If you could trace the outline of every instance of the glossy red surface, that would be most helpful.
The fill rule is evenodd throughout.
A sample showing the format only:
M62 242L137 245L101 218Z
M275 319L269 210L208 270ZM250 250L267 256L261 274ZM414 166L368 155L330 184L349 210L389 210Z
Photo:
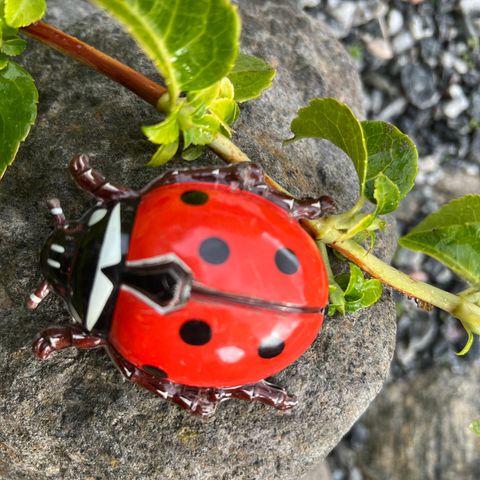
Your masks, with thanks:
M230 188L224 185L192 182L159 187L143 196L139 205L131 237L127 261L138 261L173 253L191 269L194 282L220 292L269 301L293 304L302 307L323 307L327 304L328 280L322 259L311 237L282 208L255 194ZM118 352L137 367L155 367L165 372L169 380L186 385L217 387L227 387L257 382L285 368L303 353L315 339L323 320L323 313L298 313L227 303L193 296L184 307L163 315L122 287L116 304L109 340ZM214 264L202 258L202 247L205 241L214 238L227 245L227 256ZM189 320L199 322L209 331L195 331L199 338L182 338L182 329ZM294 253L297 264L287 263L286 274L278 265L278 252L287 250ZM208 195L204 204L189 204L182 201L182 194L193 191Z

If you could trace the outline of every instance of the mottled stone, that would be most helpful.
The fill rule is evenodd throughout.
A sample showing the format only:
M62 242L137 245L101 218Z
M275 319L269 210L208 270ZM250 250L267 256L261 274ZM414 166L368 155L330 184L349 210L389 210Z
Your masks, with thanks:
M462 371L452 371L447 368L441 367L428 370L412 379L405 379L388 385L361 420L363 426L368 429L368 437L362 449L358 450L356 462L365 478L374 478L396 480L430 480L458 478L464 480L478 479L480 475L480 463L478 457L480 446L480 438L467 428L471 422L480 416L479 378L480 366L471 364Z
M38 82L40 101L38 121L12 168L7 172L0 190L0 269L2 276L0 291L0 373L0 477L11 480L78 479L233 479L292 480L313 469L341 438L377 394L388 371L395 338L394 305L388 291L374 308L352 316L328 319L319 338L303 357L277 376L276 381L298 396L300 405L290 414L280 414L264 406L237 401L222 405L215 417L205 422L124 381L103 351L65 351L42 363L32 357L30 343L37 332L52 324L64 325L69 317L58 299L51 297L33 314L24 310L23 301L39 280L38 252L52 225L44 201L58 195L69 218L78 216L92 203L68 178L64 169L71 156L83 152L92 155L92 163L110 178L137 189L160 173L143 166L155 149L143 137L139 125L155 122L161 117L149 106L109 80L43 46L31 45L22 60ZM241 1L244 50L262 56L279 69L274 86L262 99L243 106L242 116L236 127L235 141L279 182L299 196L331 194L342 209L353 204L357 190L354 171L349 161L337 149L322 142L307 141L282 149L281 141L290 136L288 125L298 108L315 96L336 96L362 115L360 85L348 55L325 28L285 2ZM50 0L55 23L157 79L152 66L116 24L84 1L71 2ZM389 259L395 243L392 227L377 242L376 253ZM210 154L205 164L222 163ZM173 165L187 165L176 159Z

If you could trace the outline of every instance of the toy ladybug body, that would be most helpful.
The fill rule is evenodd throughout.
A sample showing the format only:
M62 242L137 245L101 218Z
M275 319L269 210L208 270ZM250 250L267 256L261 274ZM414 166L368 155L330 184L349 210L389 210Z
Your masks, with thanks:
M122 372L132 381L200 415L211 415L219 403L230 398L258 400L280 409L292 408L296 399L282 389L262 380L283 369L303 354L315 338L321 326L328 297L328 281L325 267L313 240L297 221L301 218L313 218L330 213L333 207L328 199L299 202L268 187L259 168L248 163L222 168L169 172L145 188L140 194L109 182L89 166L88 158L82 155L71 161L70 170L77 183L100 201L77 222L66 224L58 201L50 201L50 207L58 227L47 240L41 255L41 267L45 280L28 301L32 309L52 290L64 298L74 320L73 327L48 329L34 341L34 352L42 359L59 349L71 346L82 348L105 347Z

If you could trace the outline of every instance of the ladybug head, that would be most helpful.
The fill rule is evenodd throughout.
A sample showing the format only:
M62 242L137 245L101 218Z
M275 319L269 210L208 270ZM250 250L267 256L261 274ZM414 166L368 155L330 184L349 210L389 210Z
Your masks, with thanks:
M44 277L54 290L62 296L65 296L67 289L69 275L71 271L78 238L83 232L80 224L70 225L66 226L60 225L53 231L47 239L42 249L40 257L40 266Z

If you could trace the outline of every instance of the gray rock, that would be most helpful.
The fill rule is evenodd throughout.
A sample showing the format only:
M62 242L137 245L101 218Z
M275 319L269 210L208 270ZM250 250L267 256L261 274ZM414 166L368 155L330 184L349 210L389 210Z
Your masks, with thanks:
M437 81L435 75L431 70L420 64L412 63L413 64L408 64L402 69L401 76L402 85L408 98L412 104L421 109L425 109L431 107L439 100L440 96L437 87Z
M365 477L395 480L430 480L458 478L465 480L479 479L480 473L480 464L478 460L478 450L480 446L480 440L468 427L473 420L479 417L480 407L480 398L478 394L480 369L478 365L472 364L464 369L454 372L446 368L435 368L422 373L417 378L402 380L387 386L361 421L370 431L366 444L357 453L356 461Z
M68 180L64 166L73 155L82 152L92 155L92 163L108 177L137 189L160 173L143 166L155 149L143 136L138 126L158 121L160 116L134 95L84 67L44 47L32 44L22 61L37 80L40 93L39 120L11 169L7 172L0 190L0 264L1 338L0 347L0 477L11 480L60 479L64 480L109 479L234 479L291 480L313 469L341 438L380 390L389 367L395 338L394 305L388 291L374 308L349 317L328 319L319 338L303 357L277 376L276 381L298 396L300 404L291 414L280 414L261 405L235 401L222 406L214 418L204 422L123 380L103 351L64 351L45 363L35 360L30 351L31 338L49 325L66 325L69 316L57 298L49 298L34 314L23 310L24 298L38 282L37 254L51 227L44 200L58 195L69 217L78 217L92 202ZM356 192L355 174L349 161L337 149L321 142L305 141L282 150L281 141L289 136L289 122L299 107L315 96L336 96L362 115L360 85L348 55L325 28L283 2L241 1L244 50L259 55L279 68L274 87L260 100L244 105L234 140L274 178L295 194L315 196L325 192L335 197L341 209L354 204ZM57 8L54 21L67 26L69 31L156 79L153 68L116 24L81 0L71 4L65 17L61 14L64 0L51 1L48 6ZM391 227L377 244L377 253L388 260L395 243ZM203 163L221 164L212 154ZM94 14L74 22L77 11L81 18L90 11ZM177 158L175 166L187 166Z

